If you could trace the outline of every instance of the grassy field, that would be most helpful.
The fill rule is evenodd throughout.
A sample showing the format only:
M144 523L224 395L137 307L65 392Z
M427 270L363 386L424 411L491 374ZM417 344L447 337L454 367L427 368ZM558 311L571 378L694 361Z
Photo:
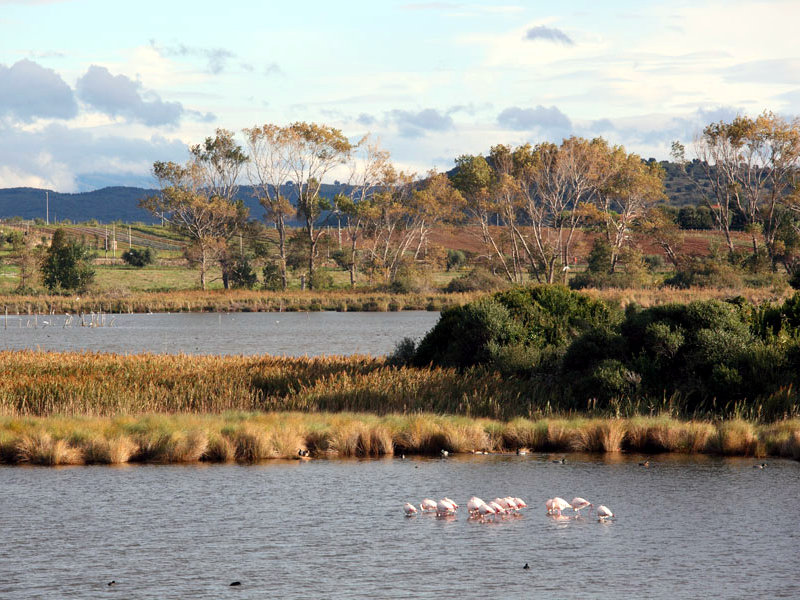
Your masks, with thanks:
M56 465L93 463L110 464L137 462L158 463L256 461L274 458L298 458L298 450L308 450L312 457L379 456L397 454L438 454L442 449L455 453L482 452L512 452L523 449L535 452L614 452L627 451L651 454L663 452L708 453L730 456L773 456L800 459L800 421L788 421L764 426L738 420L718 422L681 421L666 417L643 417L627 419L571 418L518 419L503 421L421 413L417 414L317 413L280 412L266 413L227 412L222 414L152 414L106 418L68 417L32 418L0 417L0 463Z

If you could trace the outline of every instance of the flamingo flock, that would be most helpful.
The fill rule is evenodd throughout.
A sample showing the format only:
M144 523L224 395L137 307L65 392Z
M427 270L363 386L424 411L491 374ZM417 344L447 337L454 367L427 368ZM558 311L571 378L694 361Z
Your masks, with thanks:
M594 504L581 497L574 497L570 503L559 497L555 497L547 500L545 504L548 515L553 516L558 519L580 518L581 514L580 511L585 508L588 508L588 514L591 515ZM615 518L613 512L607 507L603 505L596 506L596 516L600 522ZM563 515L562 510L571 509L574 514L570 515Z
M467 503L467 507L470 519L482 520L516 514L528 505L521 498L515 497L496 498L488 503L473 495ZM410 517L422 513L434 512L437 517L451 517L456 515L459 505L451 499L445 497L438 501L426 497L421 503L418 510L416 506L408 502L403 505L405 515Z

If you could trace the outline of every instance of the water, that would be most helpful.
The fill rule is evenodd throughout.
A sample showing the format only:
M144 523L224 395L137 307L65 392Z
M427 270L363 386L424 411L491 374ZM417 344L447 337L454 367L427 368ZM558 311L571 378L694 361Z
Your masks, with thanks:
M555 465L548 456L470 456L445 459L326 460L270 462L254 466L154 466L42 468L0 467L0 598L124 598L592 598L800 598L796 559L800 544L800 506L797 501L800 462L772 460L764 471L752 468L755 460L673 456L658 457L650 469L636 466L641 457L570 456L566 465ZM558 523L544 514L544 501L555 494L570 499L576 494L610 507L618 518L604 525L591 519ZM488 501L496 495L519 495L531 506L521 517L493 523L468 522L464 513L467 498L474 493ZM455 521L427 515L404 518L401 504L447 495L463 505Z
M72 326L64 328L66 318L63 314L34 317L10 315L6 322L0 314L0 349L37 349L55 351L91 350L100 352L131 353L145 352L203 354L265 354L294 356L367 354L375 356L389 354L402 337L421 338L438 320L439 312L405 311L401 312L219 313L136 314L105 315L106 327L81 327L79 318L74 318Z

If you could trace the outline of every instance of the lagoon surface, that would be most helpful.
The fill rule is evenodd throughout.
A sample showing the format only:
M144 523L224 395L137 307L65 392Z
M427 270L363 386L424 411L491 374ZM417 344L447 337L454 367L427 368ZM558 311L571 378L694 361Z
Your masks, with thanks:
M650 469L637 466L642 457L569 455L566 464L552 464L553 455L459 456L443 459L415 459L274 461L252 466L220 465L40 468L0 466L0 598L123 598L689 598L800 597L796 560L800 542L800 507L797 501L800 462L771 460L765 469L753 469L754 460L680 456L656 456ZM604 525L592 519L559 522L545 515L544 501L555 494L570 499L576 494L609 506L618 518ZM467 521L465 503L473 493L488 501L496 495L521 495L530 506L521 516L490 523ZM447 495L461 504L460 514L453 520L426 515L404 518L402 504Z
M0 317L0 350L37 349L55 351L80 351L84 350L125 354L145 352L230 355L235 354L263 354L297 356L366 354L375 356L389 354L403 337L421 338L436 322L440 313L423 311L398 312L324 312L126 314L104 315L104 327L80 327L80 317L73 317L71 326L65 327L67 319L64 315L16 316ZM84 320L88 325L93 317L86 315Z

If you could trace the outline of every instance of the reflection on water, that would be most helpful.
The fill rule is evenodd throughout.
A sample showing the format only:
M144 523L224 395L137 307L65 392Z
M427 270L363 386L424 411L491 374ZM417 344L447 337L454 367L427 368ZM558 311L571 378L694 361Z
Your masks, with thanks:
M389 354L402 337L420 338L437 322L440 313L421 311L396 312L226 313L127 314L105 316L105 327L81 327L79 318L73 318L71 326L64 327L67 317L61 315L0 317L0 349L35 349L59 351L85 350L121 353L153 352L161 353L218 354L267 354L292 356L334 354L367 354L375 356Z
M639 456L615 459L571 454L566 465L551 463L552 456L459 456L443 459L326 460L271 462L253 466L163 466L44 468L0 467L0 598L89 598L113 593L126 598L220 598L235 593L238 598L744 598L800 597L794 557L800 547L799 507L796 498L800 462L771 460L765 470L753 469L753 460L704 457L657 457L649 469L638 467ZM592 519L558 521L545 516L544 500L556 495L569 499L577 495L608 506L618 515L616 521L601 524ZM474 494L488 500L496 496L519 495L531 506L521 517L486 524L466 520L465 501ZM403 515L402 503L447 495L463 505L455 519Z

